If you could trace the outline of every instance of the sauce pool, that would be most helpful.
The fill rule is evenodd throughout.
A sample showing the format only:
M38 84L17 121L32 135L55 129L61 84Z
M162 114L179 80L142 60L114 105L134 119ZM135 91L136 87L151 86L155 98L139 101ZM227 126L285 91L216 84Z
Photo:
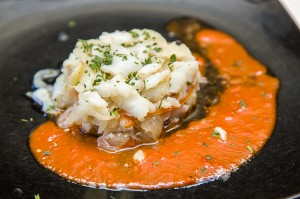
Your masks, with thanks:
M203 183L217 178L231 171L235 170L258 152L266 142L270 136L274 127L276 115L276 94L280 83L277 79L266 74L266 67L251 57L241 45L227 34L214 30L204 29L197 32L195 39L195 43L206 50L206 55L219 71L219 75L227 82L225 91L220 96L220 100L218 104L211 107L206 117L197 121L190 122L187 128L176 131L169 136L160 139L156 144L140 146L136 148L116 153L109 153L97 148L96 137L86 136L79 132L76 128L67 130L61 129L52 122L48 121L37 128L31 135L29 141L30 148L37 161L46 168L59 175L71 181L93 187L119 189L158 189L184 186ZM213 131L218 126L226 132L226 140L222 140L220 136ZM197 54L200 64L199 68L203 71L205 62L201 56Z

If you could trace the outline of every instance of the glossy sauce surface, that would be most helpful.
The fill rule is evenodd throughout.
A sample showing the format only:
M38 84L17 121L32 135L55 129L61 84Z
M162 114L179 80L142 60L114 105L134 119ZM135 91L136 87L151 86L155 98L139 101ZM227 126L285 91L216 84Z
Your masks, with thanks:
M118 189L122 188L137 189L154 189L183 186L209 181L237 168L248 160L261 149L271 135L275 123L276 111L276 95L279 83L277 79L266 74L266 67L251 57L241 45L230 36L219 31L208 29L204 29L197 32L194 43L206 49L206 55L219 71L219 75L227 82L225 91L220 95L219 103L210 107L209 112L205 118L196 121L190 122L187 128L179 130L166 137L160 139L156 144L140 146L137 148L116 153L108 153L97 148L96 137L82 135L76 128L67 131L59 128L53 122L49 121L41 125L31 134L29 144L32 152L39 163L48 169L69 180L90 186L111 188ZM220 127L227 132L227 141L222 141L219 136L214 135L212 130L216 127ZM198 55L201 71L205 70L205 59ZM133 157L137 152L145 157L139 160Z

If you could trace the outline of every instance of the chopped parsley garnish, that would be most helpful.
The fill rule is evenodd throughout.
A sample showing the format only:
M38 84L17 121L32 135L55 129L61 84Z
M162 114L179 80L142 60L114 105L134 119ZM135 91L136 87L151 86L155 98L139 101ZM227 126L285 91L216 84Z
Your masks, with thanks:
M30 120L23 118L20 120L23 122L27 122L25 123L29 122L33 122L35 120L32 118L28 119Z
M115 107L115 109L114 107L112 111L110 111L110 115L113 116L118 117L119 115L118 110L120 109L118 108Z
M150 56L149 58L145 59L144 65L147 65L152 63Z
M204 167L202 167L201 170L201 172L206 172L208 170Z
M262 82L258 82L258 86L263 87L264 85L264 83Z
M137 75L137 71L133 72L129 74L128 73L128 77L126 81L124 82L128 84L129 84L129 83L132 79L136 79L136 81L139 77Z
M91 62L93 62L89 65L92 70L98 70L101 66L101 61L102 59L98 56L96 55Z
M56 109L54 105L49 105L51 106L48 106L46 110L47 112L53 110L55 110Z
M145 40L148 40L150 37L150 33L146 31L145 32L144 30L143 35L145 35Z
M191 84L190 80L189 82L188 80L186 83L187 86L190 86Z
M154 167L155 166L157 166L161 163L158 161L157 161L153 162Z
M68 26L69 28L73 28L77 25L76 21L72 20L68 22Z
M93 45L92 44L88 44L87 40L79 39L79 40L81 43L83 47L85 53L91 54L90 53L90 52L92 48Z
M261 95L264 97L268 97L268 94L264 92L261 92Z
M103 57L102 63L106 65L111 65L113 60L113 56L109 53L111 52L107 50L103 53L104 57L104 59Z
M88 89L83 91L83 93L88 92L86 91L94 92L97 90L93 88L94 89ZM87 100L86 102L88 102Z
M121 54L117 53L119 54L115 54L115 56L122 57L122 61L127 60L128 60L128 58L126 54ZM133 55L132 54L132 56L133 56Z
M203 146L207 147L209 145L207 143L203 142L202 141Z
M242 63L242 60L239 60L235 61L232 65L233 67L237 67L242 65L243 61Z
M14 78L13 76L13 81L16 82L18 81L18 77L16 75Z
M217 138L220 137L220 133L216 131L213 129L212 132L213 137Z
M179 152L180 151L176 150L174 152L174 156L178 156Z
M164 101L161 100L158 108L161 108L162 102Z
M133 36L131 37L135 38L139 37L139 34L137 32L133 31L129 31L129 33Z
M253 148L248 145L247 146L248 151L249 150L252 155L254 151L255 150L251 149Z
M107 49L103 52L103 57L100 57L96 55L92 60L90 65L89 65L92 70L96 70L96 71L103 65L111 65L113 60L113 55L110 54L110 49L111 48Z
M34 199L40 199L40 195L39 194L35 194L34 197Z
M46 156L51 154L52 153L48 150L47 150L41 155Z
M104 73L98 74L97 73L95 80L93 82L93 86L95 86L100 85L98 84L102 81L106 81L111 79L111 75L108 73L102 72Z
M21 121L24 122L29 122L29 120L22 118Z
M177 59L175 54L172 54L170 58L169 59L169 65L170 65L176 61Z
M212 160L214 158L212 156L208 155L204 157L208 160Z
M239 103L242 109L246 109L247 107L247 106L244 100L242 98L241 100L240 98Z
M162 50L162 48L158 47L156 47L153 49L157 52L163 51Z

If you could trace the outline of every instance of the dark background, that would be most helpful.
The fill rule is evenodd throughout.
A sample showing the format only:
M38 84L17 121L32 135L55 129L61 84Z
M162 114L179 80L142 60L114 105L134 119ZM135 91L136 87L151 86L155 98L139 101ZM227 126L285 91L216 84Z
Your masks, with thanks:
M50 198L166 198L281 198L291 196L300 192L300 51L300 35L299 31L278 1L269 0L231 0L201 1L182 0L178 1L103 1L96 3L92 1L83 2L77 1L23 1L16 2L12 1L0 2L0 158L0 198L34 198L34 194L39 194L41 199ZM277 123L273 134L265 146L253 159L231 175L227 181L219 180L194 187L143 192L102 190L85 187L69 182L48 171L38 164L30 153L27 143L30 132L39 124L45 120L39 112L33 109L29 100L24 97L25 92L31 90L31 79L35 72L42 68L59 67L62 61L67 58L78 38L86 39L98 37L103 31L128 30L135 28L150 28L160 32L166 36L164 26L171 18L179 16L194 16L232 35L244 45L250 53L268 67L271 73L278 77L281 82L278 99ZM22 123L21 118L33 118L34 122ZM69 40L62 42L58 38L63 35L67 35ZM76 21L76 26L71 28L68 24L70 20Z

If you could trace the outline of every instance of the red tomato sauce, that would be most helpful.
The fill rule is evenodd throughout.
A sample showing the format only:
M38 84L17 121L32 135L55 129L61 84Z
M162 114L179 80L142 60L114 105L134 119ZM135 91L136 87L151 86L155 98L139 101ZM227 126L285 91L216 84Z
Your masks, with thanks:
M90 186L117 189L125 188L130 189L157 189L184 186L198 184L218 178L224 174L234 170L247 161L261 149L271 135L275 123L276 113L276 94L280 83L277 79L266 74L266 67L251 57L241 45L227 34L214 30L205 29L197 33L195 42L207 49L207 55L211 61L218 69L220 74L228 83L219 103L211 107L208 115L203 119L191 122L186 129L179 130L151 145L145 145L129 150L113 153L109 153L97 148L96 137L86 136L81 133L75 128L68 131L61 129L52 122L48 121L40 126L31 134L29 142L32 153L41 165L55 173L71 181ZM226 131L227 137L226 141L222 141L220 137L214 136L212 132L215 127L220 127ZM140 150L144 153L144 158L140 161L134 159L134 154ZM201 71L204 60L199 56Z

